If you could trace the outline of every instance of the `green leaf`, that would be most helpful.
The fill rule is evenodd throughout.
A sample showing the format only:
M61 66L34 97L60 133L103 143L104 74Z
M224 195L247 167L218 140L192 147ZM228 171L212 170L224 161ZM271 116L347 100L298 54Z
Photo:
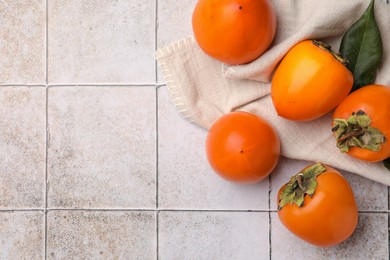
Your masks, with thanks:
M384 160L383 163L386 168L390 171L390 158L388 158Z
M354 83L352 91L354 91L364 86L374 83L375 81L377 69L381 62L383 54L383 45L379 29L375 19L374 10L374 4L375 0L372 0L366 11L348 30L343 36L340 47L340 52L342 56L348 60L347 68L353 73L354 79Z

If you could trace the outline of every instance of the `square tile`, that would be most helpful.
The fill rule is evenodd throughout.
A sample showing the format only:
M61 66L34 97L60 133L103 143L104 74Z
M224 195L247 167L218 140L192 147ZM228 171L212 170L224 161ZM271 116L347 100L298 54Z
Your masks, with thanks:
M0 28L0 84L45 84L46 76L45 70L46 56L46 20L46 9L45 0L27 1L22 1L2 1L0 5L0 15L1 19Z
M382 212L388 210L388 188L387 186L360 176L356 174L344 171L340 171L350 184L355 196L359 211L378 211Z
M39 208L44 207L45 181L46 123L45 119L46 111L46 92L44 87L2 87L0 90L0 188L0 209L29 208Z
M180 1L168 0L158 1L158 16L157 39L157 48L162 48L180 40L189 37L193 35L192 26L192 16L193 10L197 1L195 0L184 0ZM161 71L158 66L158 82L162 83L164 82Z
M153 212L122 212L62 211L51 211L48 213L47 228L48 237L47 240L47 259L156 259L156 214Z
M64 208L155 208L156 204L156 92L155 87L57 87L49 88L48 107L49 138L48 157L48 201L49 207Z
M388 211L388 197L387 186L370 180L352 173L340 171L347 180L353 190L359 211ZM304 168L313 163L309 162L301 161L282 158L277 167L271 176L271 192L270 196L271 206L272 211L277 209L277 195L279 190L284 184L288 182L291 177L296 174Z
M268 213L261 212L177 212L160 212L158 216L159 234L159 259L250 259L269 259L269 222Z
M54 0L49 2L48 34L49 50L48 62L49 80L50 84L63 83L88 83L92 84L101 83L155 83L155 5L155 1L100 0L72 0L66 1Z
M185 38L193 35L192 26L192 14L197 1L195 0L184 0L180 1L168 0L158 1L158 17L157 40L157 44L158 48L160 48Z
M44 259L44 243L45 245L44 236L44 212L31 211L29 212L0 212L0 259Z
M158 91L158 172L159 177L158 193L159 197L158 200L159 208L166 209L229 209L252 210L268 210L268 203L269 183L267 179L257 184L249 185L242 185L231 183L223 179L213 172L207 161L205 149L205 140L207 135L207 131L196 126L183 119L179 114L171 101L166 87L160 87Z
M337 246L326 248L321 248L313 246L301 240L288 231L281 223L276 213L272 213L271 226L271 234L272 256L273 259L346 259L356 260L361 259L388 259L389 254L388 241L388 215L383 213L360 213L357 227L353 235L348 239Z

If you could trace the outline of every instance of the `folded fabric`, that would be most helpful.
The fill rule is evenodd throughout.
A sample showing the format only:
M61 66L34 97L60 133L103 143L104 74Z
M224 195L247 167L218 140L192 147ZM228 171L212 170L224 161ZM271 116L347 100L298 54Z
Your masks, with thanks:
M237 110L254 113L266 119L277 131L282 144L281 151L282 155L289 158L310 161L319 161L339 169L355 173L370 179L390 186L390 173L381 163L369 163L358 160L341 153L336 146L331 130L331 113L313 121L307 122L296 122L285 120L277 115L270 96L270 82L273 73L278 63L292 46L305 39L314 39L321 40L333 46L337 51L342 36L345 32L362 14L369 4L368 0L326 0L322 1L302 0L272 0L278 21L277 32L273 43L269 50L256 60L248 64L236 66L228 66L206 55L199 47L192 36L157 51L156 57L173 102L183 117L195 124L208 129L216 119L229 112ZM390 44L390 6L380 2L375 3L375 16L382 35L384 46L384 56L382 64L378 72L376 83L390 86Z

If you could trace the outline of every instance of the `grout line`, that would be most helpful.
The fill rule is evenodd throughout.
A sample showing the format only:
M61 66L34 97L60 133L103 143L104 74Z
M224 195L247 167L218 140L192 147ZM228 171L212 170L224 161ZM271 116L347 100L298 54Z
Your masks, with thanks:
M156 87L156 84L154 83L133 83L119 84L115 83L111 84L105 84L107 83L102 84L96 83L98 84L85 84L72 83L68 84L49 84L48 87Z
M45 77L46 87L48 84L48 62L49 50L48 52L49 47L48 42L49 44L48 33L48 21L49 23L48 14L48 0L46 0L46 22L45 26L46 26L45 30L46 35L45 40L46 47L45 54L46 55L45 58L46 62L45 71Z
M46 88L46 98L45 117L45 144L46 142L45 149L45 209L49 208L48 207L48 184L47 186L48 178L48 152L49 134L48 113L49 93L49 88Z
M382 211L366 210L359 210L358 213L369 214L389 214L390 212L388 211Z
M123 211L146 212L198 212L200 213L205 212L209 212L240 213L250 213L252 212L263 213L271 212L266 210L237 210L215 209L206 209L202 210L198 209L152 209L154 208L148 209L123 208L38 208L36 209L4 209L0 210L0 212L7 212L12 211L10 212L27 211L48 211L46 212L53 211L103 211L114 212ZM275 212L277 211L270 211ZM374 212L377 213L379 212Z
M41 211L45 212L54 211L108 211L115 212L119 211L150 212L200 212L198 213L207 212L211 212L219 213L217 212L230 213L272 213L276 213L279 211L271 209L269 210L267 209L261 210L251 210L231 209L233 210L225 209L152 209L154 208L148 209L126 208L20 208L18 209L0 209L0 213L3 212L16 212L37 211ZM380 211L366 210L362 210L358 213L369 214L390 214L390 211Z
M159 211L157 211L156 214L156 259L158 260L159 258Z
M154 37L155 45L155 53L156 53L158 46L158 0L156 0L155 3L155 39ZM157 61L158 60L154 59L155 67L155 81L157 85L158 83L158 66Z
M269 186L268 199L268 209L269 227L269 259L271 260L272 258L272 229L271 212L271 200L272 182L271 176L270 174L268 178L269 182Z
M155 67L155 75L156 103L156 211L157 209L156 216L156 259L158 260L159 258L159 215L158 206L159 208L158 201L158 167L158 158L159 154L158 147L159 143L158 138L158 89L158 74L157 61L158 60L154 59ZM155 3L155 53L157 50L157 44L158 16L158 0L156 0Z
M48 95L49 70L48 68L49 46L48 32L49 32L48 28L49 18L48 20L49 9L48 5L50 1L46 0L45 4L47 5L45 9L46 13L46 19L45 28L46 32L45 41L46 48L45 53L45 62L46 60L45 67L45 93L46 97L45 110L45 182L44 186L45 192L45 196L44 225L44 259L47 260L47 248L48 240L47 236L48 232L47 222L48 194L48 187L47 183L48 179Z
M155 212L158 210L152 209L136 209L122 208L124 209L116 208L47 208L47 211L98 211L117 212L126 212L130 211L137 212Z
M48 184L47 186L48 180L48 135L49 137L48 128L48 92L49 90L47 86L45 91L46 95L46 99L45 118L46 116L45 123L45 172L45 182L44 186L45 190L45 208L44 212L45 218L45 230L44 228L45 234L45 242L44 246L45 252L45 259L47 259L47 223L48 203Z
M390 214L388 214L388 254L390 260Z
M129 83L119 84L115 83L111 84L80 84L76 83L62 84L49 84L46 82L43 84L26 84L22 83L18 84L0 84L0 87L160 87L165 86L165 83L156 84L154 83Z
M46 87L46 84L26 84L20 83L22 84L0 84L0 87Z
M158 114L158 104L159 106L158 97L158 88L156 85L155 91L156 89L155 96L156 106L156 110L155 117L156 115L155 121L156 119L156 126L155 124L156 130L156 149L156 159L155 157L156 163L156 192L156 210L158 210L159 206L159 202L158 197L159 199L159 192L158 194L159 188L158 176L159 170L159 159L158 161L159 155L159 132L158 128L159 124L158 123L159 119Z
M0 209L0 213L4 213L11 212L11 213L18 212L33 212L40 211L45 212L45 209L43 208L38 208L34 209Z
M47 247L48 241L47 236L48 232L47 221L47 210L45 210L44 215L44 239L45 237L44 242L44 259L47 259L47 250L48 252Z
M203 210L197 209L158 209L159 212L216 212L235 213L248 213L252 212L259 213L266 213L270 211L268 210L235 210L217 209L201 209Z

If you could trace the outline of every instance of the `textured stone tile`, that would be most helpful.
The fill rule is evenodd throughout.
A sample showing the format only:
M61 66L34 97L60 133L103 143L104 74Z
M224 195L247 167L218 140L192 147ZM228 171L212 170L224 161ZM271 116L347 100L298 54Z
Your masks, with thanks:
M359 211L387 211L388 203L388 197L387 186L378 183L352 173L340 171L350 184L355 196ZM270 195L271 209L276 210L277 206L277 193L282 186L289 181L290 177L297 173L305 167L311 164L310 162L300 161L283 158L278 165L276 169L271 176L271 184L272 190Z
M59 87L49 89L49 103L48 107L50 136L48 152L48 168L49 190L48 197L49 207L82 208L155 208L156 154L156 111L155 88L149 87Z
M48 228L47 255L48 259L156 259L156 220L154 212L114 212L70 211L52 211L48 213Z
M49 83L155 83L155 1L98 0L72 0L66 1L54 0L49 2L49 62Z
M388 211L388 186L372 181L368 179L355 174L349 172L341 171L343 175L348 181L353 189L356 200L360 211Z
M45 144L46 140L45 111L46 93L44 87L25 88L27 87L4 87L0 89L0 191L0 208L35 208L44 207L45 165Z
M185 0L181 1L167 0L159 1L158 6L158 19L159 21L157 31L157 40L158 48L163 47L179 40L193 35L192 26L192 16L193 10L197 1L195 0Z
M158 17L157 40L157 47L161 48L171 44L184 38L190 37L193 33L192 28L192 16L193 10L197 1L195 0L184 0L180 1L168 0L158 1ZM158 70L158 82L163 83L164 81L159 67Z
M269 184L267 179L258 184L248 185L241 185L228 182L217 175L209 166L206 158L205 149L206 130L199 128L185 120L180 116L171 101L166 87L159 88L158 113L159 150L158 167L159 181L158 190L159 197L158 200L160 208L200 209L268 209L268 198Z
M45 23L46 13L45 0L27 1L16 0L14 1L1 1L0 6L0 15L1 19L0 28L0 83L11 84L45 84L45 59L46 55L45 42Z
M353 235L347 240L336 246L328 248L320 248L310 245L296 237L285 228L281 223L276 213L272 213L271 228L272 259L329 259L349 259L354 260L363 259L388 259L389 252L388 243L388 215L383 213L360 213L358 225Z
M0 212L0 259L44 259L44 212Z
M269 259L269 239L268 224L269 222L268 213L248 212L160 212L158 217L159 219L159 259L163 260L168 259Z

